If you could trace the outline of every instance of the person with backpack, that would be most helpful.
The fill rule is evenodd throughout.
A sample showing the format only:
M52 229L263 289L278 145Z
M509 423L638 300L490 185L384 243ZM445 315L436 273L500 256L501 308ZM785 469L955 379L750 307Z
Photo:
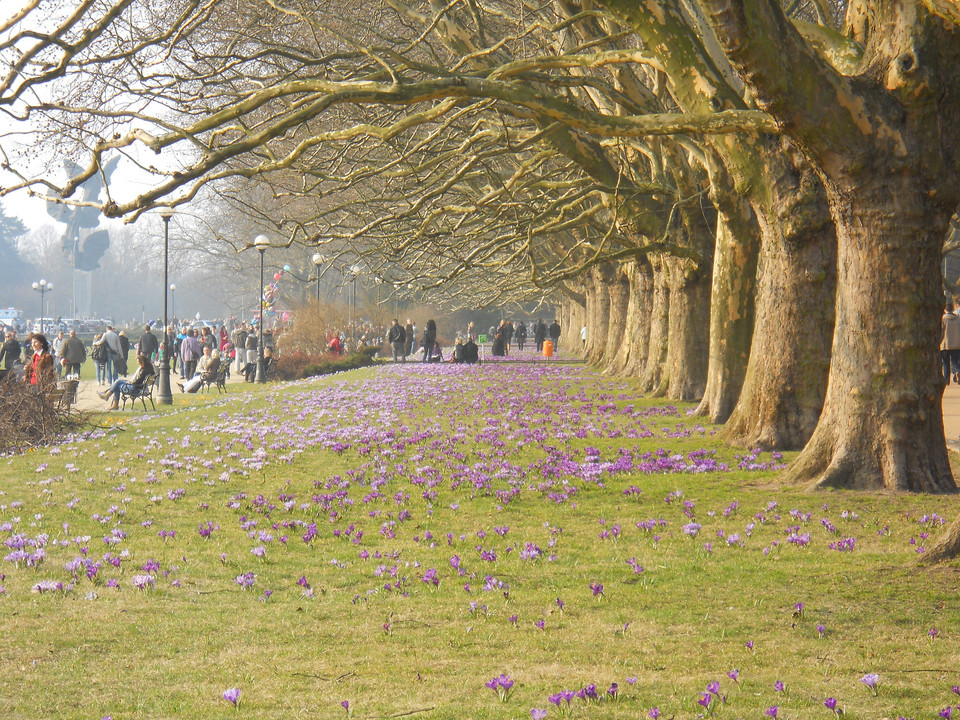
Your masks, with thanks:
M97 386L108 384L107 367L109 359L109 352L105 342L103 333L98 333L95 337L92 347L91 356L96 370Z

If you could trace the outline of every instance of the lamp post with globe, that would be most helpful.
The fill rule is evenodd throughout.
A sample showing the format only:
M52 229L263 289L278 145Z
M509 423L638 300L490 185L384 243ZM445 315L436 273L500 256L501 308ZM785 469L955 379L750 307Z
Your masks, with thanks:
M172 405L172 394L170 384L170 368L169 355L171 350L169 341L168 326L168 268L169 228L170 221L174 215L174 211L169 208L163 208L159 213L164 222L163 282L163 324L161 341L162 352L159 370L159 382L157 390L157 403L167 405Z
M44 296L46 291L53 291L53 284L48 282L44 279L40 279L39 282L32 283L32 289L41 293L41 309L39 325L39 332L44 334L45 330L44 325L45 313Z
M320 280L321 266L325 261L325 256L319 252L312 255L312 261L316 268L316 279L317 285L316 292L318 305L320 301Z
M261 234L254 239L254 245L260 253L259 314L258 339L258 360L255 378L256 383L265 383L264 362L263 332L264 318L264 302L263 291L264 283L263 279L264 269L264 256L267 249L270 245L270 241L266 236Z

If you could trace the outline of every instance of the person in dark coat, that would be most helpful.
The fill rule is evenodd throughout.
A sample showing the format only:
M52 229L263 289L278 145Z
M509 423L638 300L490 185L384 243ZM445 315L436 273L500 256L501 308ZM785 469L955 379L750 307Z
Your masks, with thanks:
M468 338L463 347L463 362L469 364L474 364L479 362L479 348L472 338Z
M15 332L9 330L6 334L6 338L2 346L0 346L0 361L6 371L10 371L16 362L20 360L21 348L20 344L16 339Z
M520 321L515 330L515 334L518 350L523 351L527 336L527 329L524 322Z
M75 375L79 376L82 364L85 362L87 354L86 349L81 339L77 337L75 330L71 330L62 350L62 359L67 376Z
M144 332L139 341L138 353L145 355L152 360L157 354L159 350L159 343L157 337L152 333L149 325L147 325Z
M422 362L429 362L432 353L437 341L437 328L434 320L431 319L427 322L421 342L423 350L423 355Z
M537 323L534 329L534 338L536 346L536 349L538 353L542 352L544 341L546 337L546 327L542 320L538 319Z
M394 319L393 323L387 335L387 339L391 346L394 363L398 362L398 358L405 363L406 356L405 352L406 344L406 332L404 327L400 325L398 320Z
M561 328L558 322L555 319L548 330L548 334L553 343L555 351L558 346L558 342L561 332Z

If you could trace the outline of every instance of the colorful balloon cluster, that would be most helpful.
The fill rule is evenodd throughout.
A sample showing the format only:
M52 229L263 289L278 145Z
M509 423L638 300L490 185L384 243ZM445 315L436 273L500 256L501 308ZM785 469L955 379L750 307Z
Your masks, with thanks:
M290 265L284 265L282 269L276 272L273 277L274 282L265 285L262 292L262 307L267 318L274 318L276 315L276 305L279 298L279 283L285 274L291 270ZM289 314L284 312L282 318L284 322L288 319Z

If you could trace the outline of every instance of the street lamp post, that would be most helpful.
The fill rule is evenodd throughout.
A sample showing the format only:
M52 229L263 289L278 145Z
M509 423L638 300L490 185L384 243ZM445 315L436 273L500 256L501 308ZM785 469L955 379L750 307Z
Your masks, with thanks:
M39 327L40 325L40 334L44 333L44 311L45 313L44 299L45 291L53 291L53 284L48 282L44 279L42 279L37 282L32 283L32 287L35 291L39 291L41 295L41 309Z
M317 274L316 278L317 286L316 293L317 291L317 302L320 303L320 269L326 258L320 253L315 253L312 257L312 263L316 266Z
M169 359L170 345L168 337L168 308L167 304L169 229L169 225L174 213L172 209L166 208L159 213L164 222L163 284L163 317L162 340L162 351L157 402L161 404L172 405L172 396L170 384L170 366Z
M256 369L255 383L265 383L264 364L263 329L264 323L264 304L263 291L264 283L263 279L264 269L264 256L267 249L270 245L269 239L264 235L260 234L254 239L254 245L260 253L260 272L259 295L259 320L258 343L258 361Z
M175 295L176 285L171 283L169 287L171 292L171 313L172 319L176 320L175 301Z
M356 333L356 322L355 320L357 304L357 278L361 271L360 266L356 264L350 267L350 272L352 276L352 288L351 321L351 334L352 344L355 350L356 348L356 342L357 338Z
M77 263L78 257L79 237L75 237L73 247L73 287L72 300L71 317L75 319L78 317L77 286Z

